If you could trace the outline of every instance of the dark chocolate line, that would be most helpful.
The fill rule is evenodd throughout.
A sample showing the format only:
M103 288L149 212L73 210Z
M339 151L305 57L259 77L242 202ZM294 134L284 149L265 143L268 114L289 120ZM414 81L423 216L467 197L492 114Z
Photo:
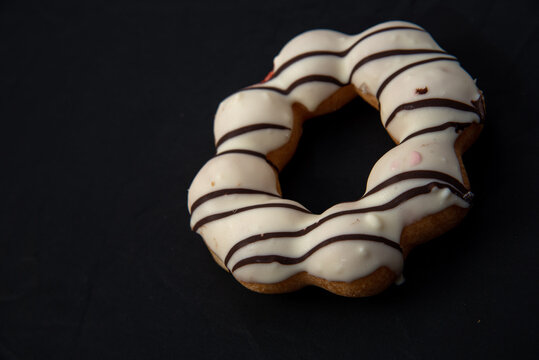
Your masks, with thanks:
M227 133L222 136L216 143L216 148L218 148L221 144L230 139L249 132L267 129L292 130L290 128L282 125L266 123L260 123L246 126L238 128Z
M438 180L443 181L451 185L455 188L460 191L461 195L464 195L468 191L460 181L453 177L447 174L441 172L430 170L414 170L412 171L404 172L396 175L382 182L363 195L362 198L369 196L387 187L399 182L411 179L434 179Z
M338 212L331 214L310 225L303 229L297 231L279 232L274 232L254 235L244 239L235 244L229 251L224 260L225 266L227 266L232 256L240 249L252 243L273 238L298 237L306 234L320 226L324 223L332 219L340 216L370 212L385 211L396 207L406 201L417 196L429 193L433 187L447 188L456 195L463 198L463 194L451 185L445 183L433 182L428 183L428 184L408 190L386 203L381 205Z
M468 192L468 191L458 180L444 173L426 170L415 170L396 175L384 181L376 186L364 195L362 198L369 196L393 184L410 179L427 178L440 180L450 184L460 191L462 196ZM295 205L286 203L271 203L269 204L261 204L249 206L237 209L208 216L198 221L193 227L193 231L197 231L199 227L207 223L217 220L239 213L255 209L277 207L293 209L306 213L311 213L310 211ZM466 126L470 124L462 124Z
M412 63L403 67L396 71L384 80L380 86L376 94L377 101L379 99L383 91L388 84L396 77L405 71L411 68L429 63L434 62L446 60L451 61L457 61L457 58L443 57L436 57Z
M472 123L447 122L438 126L426 128L415 132L409 135L400 142L401 144L408 140L412 138L423 134L441 131L451 127L455 127L455 131L458 132L471 125Z
M387 57L402 55L406 55L429 54L447 54L444 50L426 49L396 49L394 50L389 50L376 53L370 55L366 57L361 60L353 67L348 80L348 83L351 83L353 76L358 69L367 63L376 60Z
M298 79L291 84L285 89L281 89L276 87L268 86L264 86L248 87L243 90L256 90L263 89L267 90L274 91L283 95L287 95L291 92L297 87L303 84L311 82L320 82L331 83L341 87L348 85L339 81L339 80L333 77L324 75L310 75Z
M239 213L256 209L265 208L286 208L299 211L305 213L311 213L310 211L301 207L292 204L286 203L267 203L265 204L261 204L249 206L211 215L203 218L196 223L193 227L193 231L197 231L200 227L208 223L234 215Z
M412 110L425 107L444 107L451 108L459 110L471 112L476 113L481 119L481 115L477 108L473 106L455 100L442 98L430 98L402 104L395 108L391 114L387 119L384 125L386 128L395 117L397 113L403 110Z
M254 264L277 262L284 265L292 265L297 264L305 260L317 251L324 247L337 242L354 240L358 240L382 243L395 249L402 253L402 250L398 244L386 238L374 235L366 234L342 234L344 235L335 236L323 241L312 248L302 256L295 258L278 255L273 255L255 256L243 259L235 264L231 271L236 271L237 269L247 265Z
M216 154L215 157L216 157L228 154L242 154L254 156L263 159L273 168L278 172L279 172L279 170L277 166L267 159L266 155L261 153L250 150L240 149L232 149Z
M281 89L276 87L263 85L248 87L242 90L268 90L276 92L283 95L288 95L297 87L306 83L315 82L320 82L331 83L341 87L349 85L354 74L360 67L371 61L377 60L386 57L402 55L411 55L429 53L441 53L445 54L447 53L441 50L423 49L399 49L395 50L389 50L373 54L362 59L354 66L347 82L345 83L331 76L323 75L317 75L319 74L305 76L298 79L292 83L285 89Z
M312 51L301 54L291 58L281 65L278 69L273 72L271 79L275 78L287 68L293 64L305 58L316 56L330 56L343 57L345 56L362 41L372 36L383 32L395 30L409 30L426 31L420 28L408 26L395 26L391 27L380 29L366 35L359 39L354 43L347 49L340 52L323 50L316 51Z
M190 211L192 215L195 209L205 202L218 197L227 195L238 194L258 194L267 195L280 198L280 195L253 189L239 188L229 188L227 189L223 189L208 193L202 196L195 201L192 205Z

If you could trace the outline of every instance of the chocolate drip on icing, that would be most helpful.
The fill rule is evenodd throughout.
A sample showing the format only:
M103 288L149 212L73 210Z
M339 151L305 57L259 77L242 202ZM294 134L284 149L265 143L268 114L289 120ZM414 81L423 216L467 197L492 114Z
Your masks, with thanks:
M195 201L192 205L190 210L191 214L195 211L194 210L205 202L218 197L226 195L241 194L255 194L268 195L274 197L280 197L280 195L275 194L263 191L253 189L239 188L230 188L228 189L223 189L208 193L202 196Z
M460 181L449 175L441 172L430 170L411 170L413 171L404 172L396 175L382 182L363 195L362 199L363 198L367 197L387 187L399 182L411 179L434 179L443 181L450 184L457 189L463 194L468 191Z
M243 90L253 90L262 89L274 91L283 95L287 95L291 92L297 87L303 84L311 82L318 82L331 83L336 85L340 87L343 87L347 85L347 83L342 83L337 79L333 77L324 75L310 75L298 79L291 84L285 89L281 89L276 87L268 86L262 86L250 87Z
M427 170L415 170L398 174L384 181L373 188L361 197L364 198L384 189L385 188L399 182L411 179L419 179L423 178L440 180L450 184L454 187L459 190L462 195L467 193L468 191L458 180L447 174L435 171ZM193 227L193 231L197 231L199 227L210 222L242 212L260 208L282 207L297 210L306 213L312 213L309 211L293 204L273 203L261 204L249 206L229 211L208 216L198 221Z
M358 69L364 65L369 62L387 57L403 55L431 54L447 54L444 50L422 49L394 49L380 52L372 54L366 57L361 60L353 67L348 80L348 83L351 83L353 76Z
M227 266L233 254L242 248L252 243L273 238L290 238L303 236L320 226L324 223L334 218L346 215L389 210L414 197L429 193L434 187L443 188L447 188L453 193L463 199L464 194L456 188L448 184L437 182L431 182L426 185L414 188L404 192L385 204L363 208L343 211L334 213L327 216L301 230L285 232L274 232L254 235L240 241L231 248L225 258L225 266Z
M231 131L225 134L216 142L215 147L217 148L223 143L228 140L232 138L249 132L267 129L292 130L290 128L282 125L267 123L258 123L260 124L255 124L242 127Z
M284 265L292 265L300 263L322 248L336 242L344 241L359 240L376 242L385 244L397 250L402 253L402 250L398 244L386 238L374 235L366 234L342 234L323 241L312 248L308 252L301 256L296 258L289 257L278 255L273 255L255 256L243 259L236 263L232 269L234 271L241 267L251 264L259 263L268 263L277 262Z
M432 98L430 99L425 99L407 103L399 105L394 110L387 119L384 125L386 128L395 117L397 113L403 110L414 110L419 108L430 107L446 107L464 111L472 112L477 114L482 121L482 116L476 107L455 100L442 98Z
M214 221L243 212L263 208L286 208L299 211L305 213L311 213L310 211L299 206L293 204L285 203L264 203L266 204L261 204L249 206L220 213L212 215L205 217L200 220L193 226L192 230L197 231L201 226L213 221Z
M437 57L428 59L412 63L401 68L396 71L384 80L380 86L376 94L377 101L379 99L382 93L385 88L392 80L403 72L411 68L429 63L433 62L446 60L449 61L457 61L457 59L452 57Z
M266 155L261 153L249 150L241 149L232 149L216 154L215 157L224 155L229 154L243 154L258 157L265 160L272 168L278 172L279 172L279 170L277 166L267 159Z
M296 80L285 89L281 89L276 87L263 85L257 85L245 88L244 91L249 90L262 90L260 89L274 91L283 95L287 95L297 87L306 83L315 82L320 82L331 83L341 87L346 86L350 84L354 74L358 69L369 62L387 57L403 55L408 55L427 54L431 53L436 54L447 54L444 50L422 49L396 49L394 50L388 50L372 54L360 60L353 68L349 76L349 79L344 83L334 77L325 75L311 75L302 77Z
M274 71L270 79L277 77L280 73L293 64L305 58L316 56L329 56L344 57L361 42L366 39L372 36L383 32L395 30L411 30L424 31L423 29L409 26L394 26L374 31L366 35L359 39L347 49L340 52L322 50L318 51L312 51L301 54L291 58L281 65L278 69Z
M422 135L428 133L442 131L446 129L451 127L455 127L455 131L458 132L464 129L472 124L472 123L447 122L440 125L433 127L426 128L415 132L409 135L400 142L400 144L401 144L416 136Z

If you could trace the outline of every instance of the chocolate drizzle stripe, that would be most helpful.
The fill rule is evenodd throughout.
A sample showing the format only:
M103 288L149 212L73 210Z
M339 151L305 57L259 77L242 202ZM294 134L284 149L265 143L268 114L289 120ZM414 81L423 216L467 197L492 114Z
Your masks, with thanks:
M253 189L239 188L229 188L227 189L223 189L208 193L202 196L195 201L192 205L190 210L191 214L195 211L194 210L205 202L218 197L227 195L240 194L248 194L263 195L267 195L280 198L280 195L275 194L263 191Z
M374 235L366 234L343 234L325 240L315 246L303 255L299 257L295 258L278 255L273 255L255 256L243 259L236 263L231 271L236 271L237 269L247 265L254 264L268 263L277 262L284 265L292 265L297 264L305 260L317 251L333 243L344 241L356 241L358 240L382 243L395 249L402 253L402 250L398 244L386 238Z
M230 139L237 136L250 132L267 129L291 130L290 128L282 125L266 123L259 123L255 124L246 126L238 128L227 133L222 136L216 143L216 148L218 148L221 144Z
M273 232L254 235L240 241L233 246L226 255L224 263L227 267L231 258L237 251L246 246L253 243L273 238L289 238L302 236L310 232L320 226L324 223L334 218L346 215L389 210L414 197L429 193L433 187L444 188L448 188L451 192L464 199L463 193L451 185L445 183L435 182L431 182L425 185L410 189L399 195L385 204L358 209L348 210L334 213L327 216L301 230L284 232Z
M450 184L455 188L460 191L461 195L464 195L468 191L460 181L449 175L441 172L429 170L414 170L412 171L404 172L396 175L382 182L363 195L362 199L373 194L387 187L399 182L411 179L434 179L446 182L446 183Z
M448 61L457 61L457 59L453 57L436 57L412 63L403 67L396 71L384 80L380 86L376 94L377 101L379 99L382 93L385 88L392 80L403 72L411 68L429 63L434 62L447 60Z
M278 69L273 72L272 78L274 78L287 68L293 64L305 58L316 56L330 56L343 57L345 56L362 41L374 35L388 31L397 30L411 30L424 31L423 29L415 27L407 26L395 26L391 27L380 29L367 34L352 44L349 48L339 52L323 50L307 52L293 57L282 64Z
M268 86L259 86L246 88L243 90L254 90L263 89L277 92L283 95L287 95L291 92L297 87L303 84L313 82L318 82L331 83L343 88L345 86L348 84L341 82L337 79L333 77L324 75L310 75L298 79L291 84L285 89L281 89L276 87Z
M395 117L397 113L403 110L412 110L425 107L445 107L465 111L476 113L481 120L481 114L476 107L455 100L442 98L430 98L402 104L397 107L393 111L387 119L384 125L386 128Z
M445 130L446 129L451 127L455 127L455 131L458 132L471 125L471 123L446 122L440 125L433 127L423 129L415 132L409 135L400 142L401 144L410 139L416 136L422 135L428 133L436 132Z
M278 167L271 162L264 154L250 150L240 149L232 149L216 154L215 157L216 157L228 154L242 154L254 156L263 159L273 168L278 172L279 171Z
M312 212L299 206L287 203L268 203L262 204L254 205L232 210L208 216L203 218L196 223L193 227L193 231L197 231L201 226L214 221L243 212L263 208L286 208L309 214Z
M406 55L429 54L447 54L444 50L426 49L394 49L380 52L372 54L366 57L361 60L353 67L349 77L348 83L351 83L353 76L358 69L367 63L376 60L387 57L402 55Z
M353 68L350 74L348 81L344 83L334 77L325 75L311 75L302 77L296 80L285 89L281 89L273 86L257 85L245 88L242 90L267 90L274 91L283 95L288 95L297 87L306 83L315 82L320 82L331 83L341 87L349 85L354 74L360 67L371 61L377 60L382 58L401 55L410 55L430 53L440 54L439 53L447 54L446 51L429 49L397 49L393 50L384 51L367 56L358 62Z

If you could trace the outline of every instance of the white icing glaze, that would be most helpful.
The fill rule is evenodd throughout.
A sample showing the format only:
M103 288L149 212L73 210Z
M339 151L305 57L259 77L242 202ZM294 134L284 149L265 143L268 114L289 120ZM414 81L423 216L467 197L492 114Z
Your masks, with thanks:
M220 105L215 118L214 131L218 155L207 162L194 179L189 191L188 207L192 213L191 225L203 238L214 254L223 261L238 280L259 283L276 283L302 271L332 281L352 281L370 274L383 265L398 274L402 271L403 259L397 245L404 227L452 205L467 207L460 165L453 147L458 134L453 126L442 127L451 122L466 124L480 121L479 113L471 106L481 95L474 82L451 55L444 53L429 34L416 25L405 22L394 21L377 25L358 35L350 36L330 30L313 30L300 35L291 40L274 60L276 75L264 83L254 85L227 98ZM382 124L386 124L391 115L404 104L431 99L445 99L464 104L465 108L438 104L397 111L386 127L390 135L399 142L405 140L380 158L369 175L365 196L357 201L338 204L318 215L310 213L297 202L279 198L275 169L263 157L289 142L293 121L292 103L299 102L312 112L326 99L349 81L360 90L374 96L388 77L407 66L386 85L379 98ZM413 52L377 58L356 67L363 59L394 50ZM287 89L297 81L315 74L331 81L307 81L292 89ZM304 57L294 62L295 57L312 51L325 53ZM410 193L414 195L395 203L399 196ZM236 193L242 189L254 189L255 193ZM397 181L384 185L395 176L399 177ZM423 61L427 63L411 67L414 63ZM333 56L328 51L342 53ZM437 126L442 128L426 131Z

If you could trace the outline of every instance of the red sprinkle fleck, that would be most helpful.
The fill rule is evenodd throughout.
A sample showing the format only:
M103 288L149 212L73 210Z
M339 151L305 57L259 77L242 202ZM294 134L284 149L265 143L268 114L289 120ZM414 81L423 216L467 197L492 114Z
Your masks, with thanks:
M268 81L272 78L274 73L273 70L269 72L266 76L262 82L263 83Z
M422 95L422 94L426 94L428 91L428 87L424 87L426 88L418 88L416 89L416 93Z

